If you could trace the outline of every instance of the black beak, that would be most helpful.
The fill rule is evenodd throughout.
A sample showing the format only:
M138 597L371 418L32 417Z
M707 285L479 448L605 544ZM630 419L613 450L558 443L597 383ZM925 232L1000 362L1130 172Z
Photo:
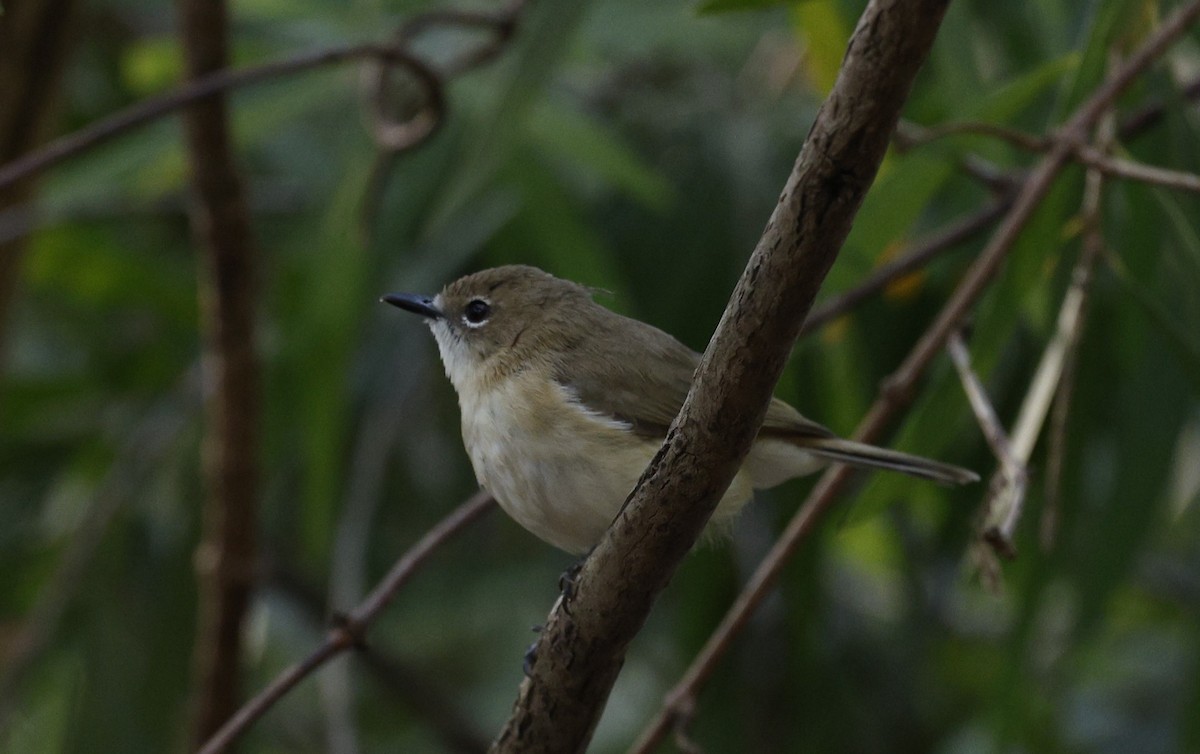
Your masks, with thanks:
M393 293L382 296L381 301L395 306L410 312L418 314L431 319L440 319L445 316L434 304L432 298L424 295L404 293Z

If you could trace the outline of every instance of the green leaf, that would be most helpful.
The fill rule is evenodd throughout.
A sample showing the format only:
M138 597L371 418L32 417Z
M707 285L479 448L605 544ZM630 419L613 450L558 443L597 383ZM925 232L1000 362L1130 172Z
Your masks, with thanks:
M1086 97L1103 79L1108 68L1113 41L1127 30L1127 23L1138 10L1138 4L1144 0L1114 0L1093 5L1094 18L1088 26L1088 36L1074 77L1066 83L1060 95L1055 120L1060 121Z
M530 114L556 68L558 61L565 56L589 6L587 2L536 4L531 6L522 22L522 29L508 55L507 75L501 85L490 87L477 114L476 132L467 152L449 179L436 207L429 214L429 227L435 227L445 222L473 199L486 183L491 180L511 156L514 148L523 137Z
M1080 65L1080 55L1074 51L1035 66L1027 72L993 90L982 93L975 103L967 105L966 110L979 120L1004 123L1010 122L1019 114L1036 103L1040 96L1062 81L1064 77L1077 70Z

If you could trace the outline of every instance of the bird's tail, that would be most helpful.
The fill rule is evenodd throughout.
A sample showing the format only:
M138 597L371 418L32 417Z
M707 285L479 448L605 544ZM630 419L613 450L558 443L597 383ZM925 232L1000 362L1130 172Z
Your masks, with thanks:
M856 466L892 470L947 485L960 485L980 480L977 473L964 468L901 452L834 437L806 439L803 449L813 455L826 460Z

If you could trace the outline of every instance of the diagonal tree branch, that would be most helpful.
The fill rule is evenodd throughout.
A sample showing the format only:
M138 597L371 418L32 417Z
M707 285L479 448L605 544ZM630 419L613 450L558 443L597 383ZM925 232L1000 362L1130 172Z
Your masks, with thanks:
M952 362L958 372L963 387L982 433L1000 464L1001 469L1009 484L1024 484L1027 478L1027 472L1025 464L1014 457L1009 438L981 381L971 366L970 355L961 333L955 333L949 340L947 347Z
M853 288L828 299L812 309L801 330L801 338L812 333L850 311L866 300L878 294L897 280L926 266L936 257L975 236L1000 219L1012 204L1012 196L1004 196L996 199L989 204L949 224L930 237L913 246L902 255L881 266Z
M330 630L325 639L308 657L285 670L227 720L200 748L199 754L217 754L224 751L250 726L296 685L330 659L347 650L364 645L366 632L381 612L431 555L447 540L495 507L494 499L482 490L463 503L422 536L392 567L388 573L364 600L349 614L341 617Z
M1012 209L937 319L900 368L889 380L891 393L910 388L916 378L941 349L995 273L1008 250L1049 189L1053 180L1066 165L1077 144L1084 143L1090 130L1114 100L1200 16L1200 0L1193 0L1165 21L1138 51L1080 107L1059 131L1050 150L1031 172Z
M0 164L0 191L133 130L213 95L323 67L354 61L372 61L378 64L373 71L375 83L372 98L372 136L390 153L400 152L422 143L440 128L444 112L444 81L484 64L499 55L513 35L526 0L513 0L504 8L492 13L450 10L437 10L411 17L402 24L390 44L362 43L307 52L296 56L236 70L224 68L208 71L159 96L148 98L28 153L28 144L9 154L0 149L0 160L12 160ZM442 26L491 31L493 38L469 48L437 69L409 50L414 39L424 31ZM382 111L383 88L395 68L402 69L420 88L421 107L400 120Z
M754 440L778 378L820 284L838 252L881 160L913 81L930 49L949 0L876 0L867 6L852 38L836 84L820 110L783 193L697 371L693 386L662 447L599 546L581 568L569 608L559 601L539 639L511 717L492 747L497 752L579 752L586 746L623 661L625 650L681 559L695 541Z
M387 690L438 738L446 751L461 754L478 754L486 749L489 741L478 728L478 724L459 708L457 702L436 678L432 677L423 669L372 644L357 647L355 658L377 683ZM325 594L297 571L273 561L265 568L270 574L264 578L271 588L304 612L317 628L325 630L331 609Z
M194 76L190 81L162 95L142 101L77 131L58 138L40 149L0 166L0 189L68 160L129 131L166 116L215 94L330 65L356 60L375 60L402 66L427 88L431 99L441 97L440 82L436 74L421 61L404 50L393 46L368 43L316 51L240 70L218 69Z
M1094 168L1087 171L1080 214L1083 225L1080 255L1072 269L1070 282L1061 307L1055 333L1043 359L1051 358L1052 349L1062 348L1065 352L1061 358L1061 370L1051 409L1044 490L1044 501L1039 522L1039 540L1044 551L1050 550L1057 535L1060 486L1065 454L1067 426L1074 387L1078 353L1087 321L1096 267L1106 246L1103 225L1103 203L1105 184L1103 172ZM1115 116L1110 112L1097 129L1093 150L1105 154L1113 147L1116 127Z
M1071 157L1084 165L1112 177L1131 180L1181 191L1200 192L1200 175L1146 164L1127 158L1116 157L1085 143L1075 143ZM995 138L1031 152L1047 152L1054 144L1055 136L1037 136L1003 125L974 121L954 121L931 127L925 127L905 123L903 144L907 148L922 145L944 137L959 134L974 134Z
M1122 141L1130 140L1139 137L1162 121L1168 109L1168 105L1176 101L1193 102L1200 98L1200 77L1195 77L1181 87L1175 96L1165 101L1159 100L1148 102L1124 118L1118 128L1118 139Z
M1200 192L1200 175L1144 164L1137 161L1110 155L1090 145L1083 145L1076 152L1077 159L1085 165L1107 176L1131 180L1172 189L1193 192Z

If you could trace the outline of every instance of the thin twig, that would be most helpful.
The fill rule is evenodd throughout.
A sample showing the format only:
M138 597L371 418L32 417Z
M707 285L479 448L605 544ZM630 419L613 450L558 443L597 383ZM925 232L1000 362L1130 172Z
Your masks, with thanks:
M1059 131L1052 147L1030 174L1007 216L938 317L897 372L884 385L888 393L902 393L915 384L917 375L922 372L942 348L950 333L956 329L987 285L1033 212L1069 159L1074 145L1086 139L1088 130L1095 125L1116 98L1188 28L1200 14L1200 0L1193 0L1170 16L1112 78L1103 83Z
M456 9L437 9L414 16L403 23L396 35L397 41L408 42L429 30L441 27L458 28L475 28L490 32L503 39L514 34L517 19L529 0L511 0L506 7L495 11L472 11ZM497 51L491 44L484 44L454 58L450 63L439 66L444 75L451 76L478 65L481 57L485 59Z
M374 59L404 67L431 92L440 91L440 83L436 74L424 63L404 50L388 45L367 43L316 51L281 60L237 70L225 69L194 79L162 95L142 101L70 134L60 137L39 149L0 167L0 189L61 163L131 130L168 115L192 103L216 93L228 91L313 69L355 60Z
M1048 144L1047 140L1005 126L971 121L946 123L931 127L923 126L903 119L893 135L893 144L898 152L903 153L945 137L958 134L974 134L988 136L1008 141L1027 151L1042 152ZM976 154L965 154L958 159L959 167L968 175L998 194L1012 194L1024 179L1023 171L1007 171Z
M784 566L800 543L813 531L820 517L832 504L845 488L851 477L850 467L838 465L826 471L749 580L679 682L672 688L655 718L648 724L630 750L630 754L650 754L670 731L675 730L690 718L697 693L715 670L718 662L727 652L756 609L771 591Z
M930 328L901 365L884 384L879 396L854 434L855 439L865 442L875 441L913 393L915 385L953 331L957 329L994 274L1067 161L1068 148L1057 145L1030 174L1010 211ZM667 694L663 707L643 731L630 751L639 754L652 752L673 727L678 712L694 699L751 615L770 590L793 553L835 501L851 475L848 467L838 466L826 471L795 515L677 685ZM1084 136L1122 91L1200 16L1200 0L1194 0L1165 21L1131 58L1079 108L1062 130Z
M876 295L897 280L924 267L941 254L970 239L996 221L1012 206L1012 195L996 200L984 207L947 225L935 234L913 246L901 256L879 267L852 289L831 297L815 308L802 326L801 337L808 335L848 312L872 296Z
M897 131L897 142L905 149L926 145L934 141L953 135L979 135L998 139L1024 150L1034 152L1046 152L1051 145L1051 140L1003 125L979 121L957 121L942 123L932 126L925 126L905 121Z
M977 154L962 154L958 159L959 166L962 171L982 184L994 194L1004 196L1012 196L1022 183L1024 178L1024 171L1020 169L1003 168Z
M477 722L465 715L438 680L405 660L375 646L366 646L356 653L354 659L377 681L386 688L439 738L445 751L466 754L478 754L486 749L488 741L477 728ZM272 563L266 569L268 586L295 605L320 628L324 628L323 619L330 614L329 602L323 593L294 570L280 563Z
M288 668L237 711L199 750L199 754L216 754L223 751L242 733L257 720L293 687L331 658L350 648L364 645L367 632L379 614L428 559L443 544L493 507L494 499L481 490L459 506L432 528L399 559L375 589L349 614L341 617L329 631L323 643L302 661Z
M989 501L1006 494L1019 503L1024 497L1028 482L1028 459L1018 457L1014 451L1010 440L993 408L984 388L971 368L969 353L960 335L956 332L947 343L947 350L959 375L969 402L983 433L999 463L999 468L986 495ZM999 537L989 528L985 528L987 542L992 545L993 549L1007 559L1014 559L1016 554L1010 537ZM999 586L999 568L981 562L982 570L988 577L987 582L993 586Z
M1081 254L1071 272L1070 288L1064 298L1064 310L1070 301L1075 308L1070 332L1057 331L1055 337L1067 340L1060 379L1051 410L1045 481L1045 497L1039 524L1039 542L1044 551L1049 551L1055 541L1058 527L1060 489L1065 455L1067 427L1080 344L1087 317L1089 300L1095 269L1105 247L1102 218L1104 176L1101 170L1093 168L1086 172L1081 214L1083 224ZM1090 148L1102 155L1112 148L1114 141L1115 118L1110 114L1101 123L1095 138L1096 146Z
M1039 527L1039 541L1044 551L1051 549L1056 538L1059 519L1059 504L1061 481L1064 464L1067 429L1081 334L1086 322L1088 308L1087 304L1093 281L1095 268L1103 249L1103 238L1098 232L1085 236L1083 252L1072 272L1071 290L1078 310L1074 325L1075 329L1064 359L1060 381L1052 408L1045 474L1045 496Z
M983 434L997 459L1006 477L1013 483L1019 482L1023 484L1027 475L1025 465L1015 458L1009 439L981 382L972 368L969 351L960 333L954 333L947 342L947 350L958 373L965 393Z
M1168 105L1173 100L1151 102L1134 111L1123 120L1118 130L1118 137L1122 142L1134 139L1161 122ZM1185 84L1179 92L1179 98L1188 101L1200 98L1200 76Z
M433 128L441 121L444 109L440 87L435 100L430 97L431 92L425 91L425 102L415 115L409 115L398 120L387 111L388 93L392 91L391 66L377 65L368 70L368 86L370 90L371 128L377 151L367 175L366 187L358 214L358 234L364 246L371 244L371 230L379 213L384 192L400 154L416 145L421 140L414 138L425 126ZM417 15L404 22L394 35L394 45L405 48L422 34L434 28L445 27L473 28L491 32L489 39L466 50L438 67L438 75L446 82L461 74L479 67L499 56L512 39L528 0L511 0L506 8L491 13L455 10L441 10Z
M1093 268L1103 243L1099 227L1103 180L1100 169L1091 169L1087 174L1081 214L1087 231L1084 248L1059 311L1054 335L1044 351L1021 406L1011 435L1011 448L1016 460L1023 468L1027 467L1050 410L1051 403L1060 390L1068 356L1076 348L1082 325L1082 314ZM983 538L1003 556L1012 557L1015 553L1015 532L1022 513L1026 490L1025 479L1013 480L1006 474L993 478L986 507L987 513L983 526ZM1109 125L1106 137L1102 135L1096 138L1106 143L1111 142L1111 118L1104 118Z
M1131 159L1114 157L1088 144L1080 143L1075 146L1072 157L1086 166L1094 168L1110 176L1191 192L1200 192L1200 175L1145 164ZM1022 149L1034 152L1046 152L1054 142L1054 137L1046 138L1031 135L1025 132L1000 125L973 121L943 123L933 127L924 127L908 124L903 132L898 130L898 141L908 147L925 144L950 135L961 134L976 134L998 138Z
M1127 179L1172 189L1194 192L1200 192L1200 175L1149 165L1133 160L1111 156L1092 146L1084 145L1075 150L1077 159L1088 167L1111 177Z

